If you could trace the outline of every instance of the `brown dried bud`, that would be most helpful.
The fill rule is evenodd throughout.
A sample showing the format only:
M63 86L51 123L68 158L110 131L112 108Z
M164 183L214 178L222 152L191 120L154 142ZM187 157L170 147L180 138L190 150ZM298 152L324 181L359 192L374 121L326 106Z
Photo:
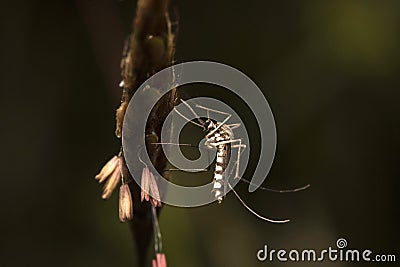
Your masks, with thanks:
M116 113L116 129L115 133L118 138L121 138L122 131L122 127L125 113L129 102L123 101L120 106L117 110Z
M127 220L132 220L133 218L133 207L131 193L128 184L124 184L120 187L119 198L119 218L121 222L125 222Z

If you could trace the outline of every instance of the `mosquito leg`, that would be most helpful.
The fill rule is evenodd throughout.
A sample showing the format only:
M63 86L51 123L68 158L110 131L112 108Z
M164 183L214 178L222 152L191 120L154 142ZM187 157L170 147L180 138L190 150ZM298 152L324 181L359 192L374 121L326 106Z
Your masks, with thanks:
M240 145L234 145L230 147L232 148L244 148L248 147L244 144L238 144Z
M225 125L227 126L231 129L235 129L240 127L242 125L240 123L237 123L233 124Z
M243 141L240 139L236 139L234 140L224 141L217 143L216 142L217 146L219 143L232 143L239 142L239 144L233 145L231 145L231 148L238 148L237 160L234 163L234 167L230 172L228 176L229 178L232 174L234 169L236 171L235 173L235 177L233 178L240 178L239 174L240 166L239 168L240 163L240 159L242 154L244 150L247 146L246 145L241 143ZM242 147L243 149L243 150L241 149Z
M200 127L203 129L204 129L204 125L203 127L200 123L197 123L189 119L181 113L175 108L174 107L174 111L183 118L190 123L191 123Z
M163 142L157 142L155 143L151 143L149 144L155 145L159 144L160 145L173 145L177 146L192 147L198 148L199 147L191 144L181 144L177 143ZM170 169L166 169L163 171L196 171L201 172L199 171L203 171L205 172L210 170L208 169L203 169L205 168L199 169L189 169L191 168L185 169L176 169L172 168ZM211 159L207 160L210 161L210 160Z
M272 192L279 193L293 193L297 192L302 191L310 187L311 185L309 184L307 184L304 186L292 189L273 189L265 187L260 186L258 189ZM246 183L254 185L252 182L242 177L240 179Z
M240 143L237 145L232 145L232 148L235 148L240 146L241 147L246 147L246 145L244 144L242 144L242 139L235 139L231 140L228 140L214 143L210 143L210 145L217 146L219 145L230 144L238 142Z
M231 115L231 114L224 112L209 108L196 104L196 107L202 109L209 111L210 111L221 114L226 115Z
M279 193L292 193L302 191L310 187L311 186L310 184L306 184L306 185L296 188L292 189L273 189L265 187L260 186L258 189L272 192ZM244 182L249 184L253 184L252 182L248 180L243 177L240 177L238 174L239 167L241 155L243 152L247 145L241 144L238 145L232 145L231 148L236 148L239 146L243 148L245 148L243 150L239 151L238 152L238 159L235 161L234 166L236 170L235 180L237 178L239 178ZM233 171L233 169L232 169L228 177L230 177L232 175Z
M181 102L186 106L187 106L192 113L194 116L195 114L195 116L201 125L204 124L204 121L200 119L200 117L188 103L182 99L180 99Z
M216 146L223 144L227 144L230 143L230 144L234 143L238 143L240 144L231 145L231 148L238 148L237 159L234 164L235 168L235 179L239 178L240 162L240 158L243 151L246 148L246 144L242 144L242 140L240 139L233 139L235 140L231 140L223 141L215 143L211 143L211 145ZM233 170L233 168L231 172L230 171L228 178L232 174ZM243 147L243 150L242 149Z
M238 142L240 143L236 145L231 145L231 148L238 148L237 160L236 160L235 164L236 166L235 179L239 177L240 159L240 157L242 153L241 148L243 148L243 151L246 147L246 145L244 144L242 144L242 140L240 139L235 139L233 140L223 141L215 143L211 143L211 145L216 146L223 144L227 144L230 143L230 144Z
M151 143L149 144L156 145L173 145L180 146L184 146L197 147L191 144L183 144L177 143L161 142L157 142L155 143Z
M187 102L182 99L179 100L183 103L183 104L189 108L189 109L193 114L194 115L198 118L199 116Z
M163 171L187 171L185 172L190 171L188 172L192 171L195 172L193 171L204 172L202 171L206 172L210 170L206 169L177 169L171 168L173 169L167 169Z
M243 206L254 215L259 218L265 221L267 221L273 223L286 223L290 221L289 219L281 220L276 220L268 218L262 216L257 213L246 204L241 198L238 194L228 182L228 185L230 188L234 193Z
M239 177L239 170L240 166L239 168L240 162L241 150L243 147L243 151L246 147L246 145L244 144L242 144L242 140L240 138L239 140L239 144L235 145L232 145L231 148L238 148L237 161L235 175L234 179L240 178Z

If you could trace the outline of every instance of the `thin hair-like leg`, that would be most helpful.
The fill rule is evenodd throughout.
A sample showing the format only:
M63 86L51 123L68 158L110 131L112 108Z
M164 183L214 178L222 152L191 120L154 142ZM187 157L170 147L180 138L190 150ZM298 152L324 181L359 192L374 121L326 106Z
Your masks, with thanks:
M239 123L235 123L233 124L229 124L225 125L227 126L232 130L240 127L242 125Z
M190 123L191 123L200 127L203 129L204 129L204 126L189 119L181 113L175 108L174 107L174 111L183 118Z
M199 116L194 110L187 102L182 99L179 100L183 103L183 104L189 108L189 109L193 114L193 116L194 114L196 118L200 118Z
M188 103L182 99L180 99L181 102L186 106L187 106L192 113L196 118L200 125L204 125L205 122L204 122L200 117Z
M234 193L243 206L254 215L259 218L265 221L267 221L273 223L286 223L290 221L289 219L281 220L276 220L268 218L262 216L257 213L246 204L241 198L238 194L233 188L228 181L228 185L230 188Z
M311 185L309 184L307 184L304 186L292 189L273 189L265 187L260 186L258 189L272 192L279 193L292 193L302 191L310 187ZM252 182L242 177L240 179L246 183L249 184L254 185Z
M201 105L196 104L196 107L199 108L203 109L207 111L211 111L217 113L225 115L231 115L231 114L221 111L205 107Z
M156 145L156 144L163 145L172 145L177 146L194 147L198 147L191 144L183 144L168 142L158 142L154 143L150 143ZM163 171L200 171L208 171L208 169L203 169L205 168L199 169L189 169L191 168L183 169L172 168L170 169L166 169Z
M278 193L292 193L301 191L306 189L310 187L311 186L310 184L306 184L306 185L297 188L291 189L274 189L260 186L260 187L257 188L261 190L268 191ZM237 159L234 163L236 170L235 178L238 178L244 182L248 184L254 185L252 182L243 177L241 177L238 175L239 165L241 155L246 147L244 144L244 149L240 152L238 149L238 154ZM232 174L234 169L233 168L230 172L228 177L230 177ZM233 145L232 148L235 148L236 146L237 145ZM236 139L239 140L241 139Z

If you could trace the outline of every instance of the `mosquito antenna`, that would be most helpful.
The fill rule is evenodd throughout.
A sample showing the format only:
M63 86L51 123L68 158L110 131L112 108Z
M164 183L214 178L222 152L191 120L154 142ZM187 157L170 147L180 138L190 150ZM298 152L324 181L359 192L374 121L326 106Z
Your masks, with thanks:
M306 189L310 187L312 185L308 184L307 185L300 187L292 189L278 190L280 189L273 189L265 187L258 187L258 189L259 189L272 192L279 193L292 193L301 191ZM255 184L248 180L244 178L240 177L241 180L251 185L255 185Z
M259 218L265 221L267 221L273 223L286 223L290 221L289 219L283 220L275 220L267 218L262 216L257 213L246 204L241 198L238 194L233 188L228 181L228 185L230 188L234 193L243 206L254 215Z

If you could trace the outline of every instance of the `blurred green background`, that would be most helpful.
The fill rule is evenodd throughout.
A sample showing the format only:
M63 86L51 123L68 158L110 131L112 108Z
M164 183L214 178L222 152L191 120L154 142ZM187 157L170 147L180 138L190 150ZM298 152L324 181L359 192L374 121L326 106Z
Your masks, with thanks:
M323 249L334 245L339 237L347 238L349 248L371 249L376 253L400 255L399 224L400 76L400 1L371 1L205 1L172 1L173 18L179 18L176 58L178 62L201 59L226 63L241 70L252 78L263 90L275 115L278 135L277 153L273 167L264 185L275 188L293 188L311 182L311 189L293 194L278 194L259 191L249 194L245 183L237 187L245 201L260 213L273 218L290 218L293 222L283 225L266 223L249 214L231 194L220 204L191 209L164 206L160 220L169 266L353 266L345 262L300 263L258 262L256 252L266 244L273 249ZM119 150L119 142L114 135L114 112L119 103L119 63L125 37L130 30L136 2L111 0L44 1L3 1L0 10L0 100L2 165L0 169L2 210L0 224L1 233L0 266L135 266L135 254L128 225L118 222L117 193L107 202L100 200L100 187L93 178L104 162ZM390 264L372 263L367 266L382 266ZM250 145L256 151L257 141Z

